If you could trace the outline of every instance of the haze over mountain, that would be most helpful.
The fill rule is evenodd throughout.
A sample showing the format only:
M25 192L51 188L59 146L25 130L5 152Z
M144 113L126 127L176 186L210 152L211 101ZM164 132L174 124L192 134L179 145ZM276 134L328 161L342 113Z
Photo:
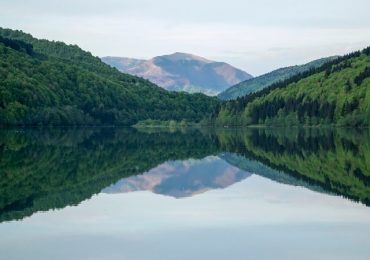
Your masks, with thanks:
M192 93L199 92L209 95L215 95L225 90L229 87L253 77L246 72L236 68L226 63L213 61L191 54L177 52L172 54L155 57L149 60L145 60L117 57L103 57L102 61L116 68L122 72L138 76L145 78L166 89L172 91L184 91Z

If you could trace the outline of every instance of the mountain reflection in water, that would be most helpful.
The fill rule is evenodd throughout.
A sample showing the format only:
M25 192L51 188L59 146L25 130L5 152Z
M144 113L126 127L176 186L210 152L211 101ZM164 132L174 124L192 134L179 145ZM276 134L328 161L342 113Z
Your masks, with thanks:
M177 198L192 196L213 189L225 188L250 176L251 174L241 170L234 166L232 166L223 160L215 156L209 156L199 160L192 159L181 161L172 161L166 162L140 175L128 177L121 180L115 184L103 190L103 192L110 193L129 192L143 190L149 190L155 193L171 196Z
M302 186L314 191L339 195L370 206L370 151L369 132L341 129L300 129L293 130L271 129L220 130L198 129L170 132L141 132L133 129L115 128L84 128L82 129L23 129L1 130L0 141L0 222L23 218L36 212L76 205L100 192L111 193L130 192L140 190L149 190L153 192L178 198L192 196L213 189L225 188L248 177L252 174L259 175L279 183L297 186Z

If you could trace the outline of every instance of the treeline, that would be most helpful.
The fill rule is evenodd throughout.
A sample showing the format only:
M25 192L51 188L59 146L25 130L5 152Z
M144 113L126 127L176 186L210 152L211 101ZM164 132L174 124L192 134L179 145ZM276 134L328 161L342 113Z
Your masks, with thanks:
M219 98L223 100L233 100L264 89L275 83L288 79L292 77L314 69L320 67L324 64L337 58L335 55L331 57L323 58L315 60L303 65L299 65L281 68L262 75L242 82L229 88L218 95Z
M370 98L367 94L370 89L370 82L365 80L370 77L370 47L361 51L355 52L336 59L327 63L322 66L300 74L278 83L276 83L261 91L222 104L216 114L214 122L221 125L248 125L255 124L278 125L296 125L301 124L314 125L331 124L351 126L369 126L370 110Z
M362 83L365 79L370 77L370 66L368 67L366 67L363 72L362 72L354 79L354 83L357 85L361 85Z
M0 43L4 45L5 47L9 47L17 51L22 51L30 55L34 54L33 53L33 48L32 44L29 44L19 40L13 40L0 36Z
M0 29L0 125L131 125L141 120L151 119L158 120L184 120L197 122L210 116L220 102L215 98L211 98L201 94L189 94L168 92L144 79L121 73L105 64L98 58L74 45L67 45L61 42L34 39L31 35L7 29Z

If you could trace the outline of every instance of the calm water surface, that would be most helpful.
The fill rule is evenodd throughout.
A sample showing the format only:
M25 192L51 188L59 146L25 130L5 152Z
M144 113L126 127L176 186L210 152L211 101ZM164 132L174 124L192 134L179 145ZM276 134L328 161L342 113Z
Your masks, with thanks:
M346 129L310 129L296 130L288 129L212 130L208 129L154 132L112 128L0 130L0 259L370 259L370 154L370 132Z

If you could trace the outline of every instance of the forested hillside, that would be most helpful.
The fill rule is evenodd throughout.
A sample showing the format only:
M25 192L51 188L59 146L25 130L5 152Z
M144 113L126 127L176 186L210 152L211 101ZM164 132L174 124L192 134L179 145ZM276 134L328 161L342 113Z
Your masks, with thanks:
M215 123L219 125L255 125L259 124L272 125L327 125L368 127L370 116L370 47L368 48L336 59L325 64L320 67L295 76L284 81L275 84L259 92L245 96L236 100L224 103L216 113Z
M141 78L121 73L100 61L100 59L74 45L67 45L63 43L36 39L30 35L23 32L0 28L0 125L126 125L130 125L145 119L198 121L210 115L217 105L219 101L201 94L170 93L146 80Z
M246 95L252 93L259 91L275 83L289 78L298 74L303 73L312 69L317 68L321 66L325 63L333 60L338 58L334 56L332 57L324 58L313 61L303 65L299 65L282 68L273 71L251 79L246 80L227 89L218 95L219 98L223 100L230 100L238 98Z

